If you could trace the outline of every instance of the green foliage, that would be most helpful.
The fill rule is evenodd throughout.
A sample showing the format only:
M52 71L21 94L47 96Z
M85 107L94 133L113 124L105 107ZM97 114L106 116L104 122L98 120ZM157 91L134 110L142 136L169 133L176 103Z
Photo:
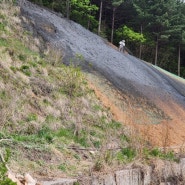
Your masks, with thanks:
M78 182L74 182L73 185L80 185L80 183Z
M61 127L57 133L57 136L60 137L64 137L69 138L67 139L73 138L73 133L71 129L62 128Z
M101 145L101 142L99 141L93 141L93 144L95 148L99 149Z
M3 91L0 91L0 98L1 100L5 100L7 97L6 91L5 90L1 90Z
M82 146L87 147L89 147L89 144L87 142L87 137L86 136L82 136L80 137L76 137L76 139L75 139L77 143L78 143Z
M71 97L81 96L82 94L81 87L83 83L84 78L80 68L79 67L75 67L72 65L66 67L64 66L63 65L64 70L63 77L61 80L61 87L59 88L59 92L66 94Z
M122 127L122 124L119 122L117 122L113 120L113 121L108 124L108 127L114 129L118 129Z
M67 170L67 167L65 163L63 163L59 165L58 168L59 169L64 172L68 171Z
M11 66L10 69L15 73L17 70L17 68L13 66Z
M16 185L16 183L12 181L12 180L8 178L6 174L7 172L7 170L6 165L10 157L10 150L8 149L6 149L6 152L4 158L4 162L1 158L0 161L0 184L3 185Z
M103 167L103 161L99 158L98 158L95 163L93 169L96 171L100 171Z
M4 47L8 46L8 42L7 39L3 38L0 38L0 46L6 46Z
M128 40L135 42L143 43L146 42L146 39L143 34L138 33L133 31L132 29L127 27L128 26L124 26L116 30L116 32L117 36L121 38L122 37Z
M115 7L117 7L121 5L124 1L125 0L112 0L112 5Z
M43 138L47 141L45 142L52 143L53 141L54 134L53 131L50 131L52 130L48 128L50 127L44 126L38 131L38 136L41 138Z
M129 137L125 135L121 135L120 138L121 141L123 142L127 141L125 142L129 142L130 141Z
M50 114L46 116L45 122L48 123L52 123L60 119Z
M26 56L22 54L19 54L18 57L21 61L26 61Z
M114 159L113 152L114 151L108 150L105 152L104 158L105 162L109 165L111 165Z
M24 73L25 75L30 76L31 76L31 74L30 67L27 65L23 65L20 67L20 71Z
M98 7L97 6L90 3L90 0L71 0L72 10L71 14L71 18L75 21L88 28L91 24L92 29L91 27L92 30L94 26L97 26L97 22L94 15L98 9ZM90 22L90 25L89 24Z
M162 151L158 148L148 149L145 148L143 152L146 158L155 157L160 158L166 160L176 161L177 159L173 151L169 151L165 152L166 151Z
M31 113L30 113L27 118L26 120L29 122L32 121L37 121L38 117L37 114Z
M125 147L127 148L123 148L120 152L117 153L117 160L121 162L121 161L125 162L129 162L133 160L136 156L137 155L136 150L130 147Z
M0 23L0 31L5 31L5 25L2 23Z

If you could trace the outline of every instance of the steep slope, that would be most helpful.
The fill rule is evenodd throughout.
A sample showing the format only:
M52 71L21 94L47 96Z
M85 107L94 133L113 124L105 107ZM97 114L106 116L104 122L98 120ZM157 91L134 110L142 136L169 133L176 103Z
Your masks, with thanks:
M4 164L3 160L10 159L4 163L7 165L0 169L0 176L2 176L5 167L8 166L14 174L22 175L27 171L35 178L45 180L60 177L68 177L91 181L93 175L110 173L116 170L138 166L142 169L143 165L139 162L150 164L157 167L153 169L152 173L159 168L153 161L157 158L166 159L172 161L179 159L179 154L175 156L174 152L166 150L172 140L179 144L182 140L177 140L177 133L181 137L179 130L175 133L175 127L171 128L165 121L170 119L175 120L175 110L168 115L169 111L163 112L158 105L163 106L163 100L160 96L154 102L149 101L153 94L146 95L142 92L137 92L143 83L136 84L135 87L125 79L121 87L125 84L125 89L114 88L120 84L113 80L117 78L117 74L111 82L112 76L105 78L106 74L103 69L97 67L92 63L93 59L90 64L84 56L69 49L62 48L54 42L56 31L56 27L43 18L43 22L37 22L43 15L38 16L35 22L21 15L20 8L10 1L0 3L0 126L0 167ZM114 52L125 59L130 60L131 64L135 60L149 70L153 71L153 78L158 74L169 82L178 90L178 83L184 79L173 80L168 73L128 55L122 55L98 37L72 22L62 19L66 25L65 30L68 24L75 25L81 29L102 42L102 48L108 48L109 52ZM52 13L26 2L26 7L35 10L36 15L40 11L57 16ZM165 147L164 152L154 147L153 144L159 144ZM70 65L67 66L63 64L63 60ZM39 23L43 30L35 25ZM180 109L176 102L176 111ZM22 8L22 13L26 11ZM59 43L64 43L58 39ZM83 67L83 71L78 64ZM133 89L133 93L129 91Z
M7 163L9 169L16 174L22 175L26 172L31 173L35 178L40 177L45 178L74 176L75 177L89 174L89 170L93 170L98 160L103 159L102 163L99 167L100 170L104 162L103 157L111 147L120 148L122 144L125 146L129 143L121 137L127 138L126 133L128 133L121 124L113 120L112 114L102 104L95 95L93 90L88 87L87 81L84 75L78 67L72 65L68 66L61 64L61 54L51 48L47 48L43 53L38 51L46 46L41 38L37 37L33 38L31 33L27 31L21 26L20 13L20 9L8 1L0 3L0 185L4 172L3 163L9 156L7 150L11 151L10 159ZM111 166L118 167L116 158L115 164ZM119 128L118 132L114 128Z
M131 97L132 100L145 103L139 103L141 110L140 114L145 113L147 118L146 121L142 121L142 123L135 125L143 129L147 123L147 128L150 127L151 131L150 135L155 144L164 145L160 137L167 137L166 134L168 135L168 145L183 145L185 133L184 132L185 127L183 121L185 117L184 112L185 104L184 100L185 90L185 85L184 80L178 81L160 70L130 55L120 53L109 45L106 41L85 29L78 24L60 17L55 13L42 8L25 1L25 3L20 3L21 5L22 15L24 16L23 23L26 28L31 31L37 36L41 36L50 45L61 50L64 54L63 61L74 61L78 58L81 65L89 72L96 70L115 86L119 90L125 95ZM117 117L125 117L121 114L125 114L125 110L120 110L120 112L117 111ZM139 118L134 118L134 113L132 116L132 123L137 123ZM114 104L116 95L109 104ZM125 118L123 118L119 121L126 122ZM151 114L154 119L156 120L151 120ZM152 123L157 123L153 127Z

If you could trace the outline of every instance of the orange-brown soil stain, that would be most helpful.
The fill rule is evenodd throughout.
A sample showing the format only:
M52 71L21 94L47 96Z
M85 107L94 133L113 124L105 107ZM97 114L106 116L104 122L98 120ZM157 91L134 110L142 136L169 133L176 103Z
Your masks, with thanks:
M166 116L162 116L156 111L150 110L151 109L148 105L141 101L135 101L128 96L118 91L105 81L100 83L94 75L92 81L92 77L89 78L89 84L90 88L94 90L95 93L100 100L103 104L105 106L110 109L113 115L115 120L120 122L135 129L137 133L139 133L154 146L173 149L177 151L184 150L185 144L185 112L182 107L171 100L165 103L164 101L157 100L157 106L163 111ZM150 111L150 115L146 112Z

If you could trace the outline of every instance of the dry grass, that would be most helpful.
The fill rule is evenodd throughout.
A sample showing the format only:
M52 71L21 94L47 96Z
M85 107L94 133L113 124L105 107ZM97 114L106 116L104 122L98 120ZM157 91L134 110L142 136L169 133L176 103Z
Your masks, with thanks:
M1 12L2 16L6 17L8 24L5 24L5 29L8 33L2 37L6 42L2 43L0 63L1 67L1 74L0 81L1 87L0 91L1 99L1 116L0 125L1 127L0 138L12 138L12 142L8 143L2 142L0 147L6 147L6 143L12 149L13 153L12 159L10 165L13 171L21 173L21 169L34 173L49 176L54 174L59 176L76 174L79 170L84 173L88 173L89 167L92 165L94 158L89 152L89 148L94 150L104 144L108 143L107 139L111 134L116 138L116 132L107 128L106 124L112 121L112 115L104 108L91 90L86 85L84 76L78 67L72 66L67 67L59 63L62 58L62 53L47 45L44 47L48 50L44 53L52 58L42 58L36 51L44 44L42 40L32 38L30 33L28 33L21 28L20 21L18 17L19 9L9 4L1 4L2 11ZM80 148L87 148L87 150L80 150ZM77 149L70 149L71 146ZM5 9L12 12L5 11ZM16 145L16 152L14 149Z

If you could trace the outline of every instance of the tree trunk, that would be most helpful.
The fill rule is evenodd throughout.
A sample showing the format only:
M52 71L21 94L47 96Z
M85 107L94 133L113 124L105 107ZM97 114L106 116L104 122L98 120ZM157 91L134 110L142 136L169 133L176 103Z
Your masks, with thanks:
M54 10L54 0L53 0L51 4L51 9Z
M180 64L181 62L180 63L181 55L180 57L181 53L181 48L179 43L178 50L178 76L180 76Z
M142 50L142 43L140 43L139 52L139 57L141 60ZM142 35L143 30L142 25L140 25L140 32Z
M66 3L66 14L68 20L70 17L70 0L67 0Z
M43 4L42 0L39 0L39 5L43 5Z
M115 17L115 12L116 8L114 6L113 9L113 13L112 20L112 24L111 37L111 43L113 43L114 27Z
M101 0L100 5L100 11L99 16L98 29L98 35L100 35L101 29L101 25L102 13L102 9L103 1Z
M157 67L158 57L158 41L159 43L158 38L158 34L157 36L156 44L155 55L155 64Z

